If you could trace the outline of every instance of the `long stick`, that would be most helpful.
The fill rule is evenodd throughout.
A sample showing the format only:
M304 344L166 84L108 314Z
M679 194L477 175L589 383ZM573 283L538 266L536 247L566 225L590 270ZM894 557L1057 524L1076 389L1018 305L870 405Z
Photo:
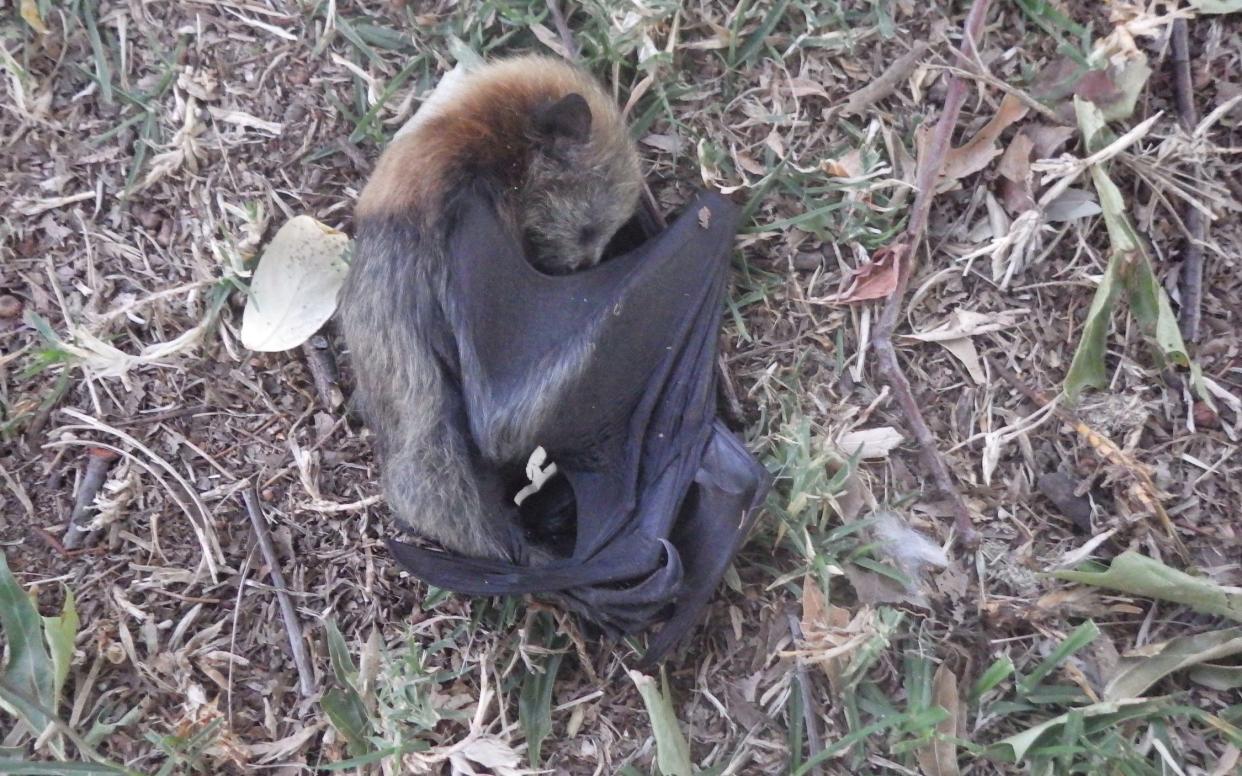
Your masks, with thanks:
M919 447L921 460L943 496L949 499L955 519L954 523L958 542L968 547L976 545L978 540L969 509L957 489L898 360L892 340L903 306L908 284L917 260L917 250L926 230L931 204L945 161L957 120L967 94L967 85L963 79L953 76L949 82L942 113L934 129L925 158L921 161L916 182L918 191L913 205L909 223L903 237L887 249L897 253L898 279L897 287L885 302L872 341L879 374L891 388ZM959 50L965 59L976 61L975 43L981 35L990 0L974 0L965 23L965 34Z
M1200 337L1203 271L1203 244L1206 239L1207 223L1203 213L1192 205L1187 205L1183 218L1189 234L1183 252L1180 280L1181 302L1181 331L1187 341L1197 342ZM1198 123L1198 114L1194 103L1193 86L1191 76L1187 20L1179 18L1174 21L1172 29L1172 61L1174 72L1174 89L1177 109L1184 131L1192 133Z
M312 696L316 690L308 656L299 621L277 560L272 543L270 534L260 509L257 496L252 488L247 488L242 494L248 516L256 534L261 552L269 568L272 581L289 639L292 657L298 672L301 692L304 698Z

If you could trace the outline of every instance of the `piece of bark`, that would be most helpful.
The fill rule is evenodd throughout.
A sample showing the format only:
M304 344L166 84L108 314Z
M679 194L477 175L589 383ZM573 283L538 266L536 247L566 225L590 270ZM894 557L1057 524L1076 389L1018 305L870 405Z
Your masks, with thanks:
M89 531L85 529L88 522L87 516L100 489L106 480L109 469L120 456L114 451L103 448L91 447L88 452L87 465L62 542L64 549L68 551L78 550Z

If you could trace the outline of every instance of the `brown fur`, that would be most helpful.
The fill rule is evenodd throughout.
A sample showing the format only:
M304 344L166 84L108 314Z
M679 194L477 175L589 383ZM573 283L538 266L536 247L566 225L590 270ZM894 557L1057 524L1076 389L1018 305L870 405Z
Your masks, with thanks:
M443 312L453 301L446 298L447 236L455 194L479 187L493 197L503 217L525 238L533 264L549 272L565 271L598 262L609 237L634 213L641 183L635 151L612 100L590 76L560 61L535 56L497 62L465 77L431 116L392 144L382 156L357 205L355 254L340 300L341 327L350 350L356 383L355 404L375 434L387 502L402 524L460 554L515 559L514 511L495 472L500 465L522 464L536 442L532 431L571 381L585 353L541 372L535 385L518 387L506 406L479 405L480 398L462 395L453 347ZM547 109L573 94L582 95L590 112L588 133L582 134L581 111L569 116L568 127L547 127Z
M492 63L464 77L449 106L408 134L395 140L382 155L372 176L361 194L356 211L359 219L387 215L404 215L425 226L440 216L447 195L472 178L485 178L509 195L501 199L502 212L534 239L534 252L547 258L545 269L572 269L599 261L605 242L635 210L641 184L637 155L613 100L590 75L560 60L538 56L524 56ZM561 154L531 126L537 111L571 93L583 96L591 112L590 136L585 143L564 142ZM593 244L573 247L575 236L589 225Z

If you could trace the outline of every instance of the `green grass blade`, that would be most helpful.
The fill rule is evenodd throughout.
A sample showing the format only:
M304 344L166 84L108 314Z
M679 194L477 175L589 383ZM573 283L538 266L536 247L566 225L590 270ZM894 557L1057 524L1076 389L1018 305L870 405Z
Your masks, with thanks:
M1050 673L1067 658L1092 642L1101 634L1097 625L1090 619L1080 625L1029 674L1018 683L1018 692L1022 695L1029 694Z

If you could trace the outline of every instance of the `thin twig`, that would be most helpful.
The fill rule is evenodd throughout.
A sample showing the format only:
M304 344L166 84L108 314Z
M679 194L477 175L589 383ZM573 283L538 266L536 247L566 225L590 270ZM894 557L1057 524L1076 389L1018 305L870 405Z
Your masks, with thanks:
M339 385L339 375L333 351L327 337L322 334L316 334L303 344L302 348L318 394L323 405L330 410L334 410L340 406L343 401L343 394Z
M87 513L91 508L100 489L106 480L108 471L112 465L120 456L111 450L100 447L89 448L86 469L66 530L62 543L65 551L73 551L79 548L86 534Z
M1199 209L1188 204L1183 218L1188 234L1183 251L1180 283L1182 335L1190 342L1198 342L1200 335L1203 271L1203 247L1207 234L1207 221ZM1183 128L1188 134L1193 133L1198 124L1198 116L1194 101L1191 73L1187 21L1181 18L1174 20L1172 31L1172 63L1174 70L1174 91L1179 118Z
M185 407L147 415L141 415L131 418L116 421L113 425L120 427L128 427L137 425L156 424L204 413L209 412L211 408L206 403L190 407Z
M800 658L795 658L795 675L803 702L803 714L808 746L808 760L814 760L823 749L823 741L819 726L819 720L811 705L811 683L804 661ZM797 618L791 613L787 613L788 626L796 646L804 637ZM821 764L816 763L810 770L811 776L822 776L823 772Z
M904 80L912 73L927 51L929 45L924 41L915 41L910 50L894 61L878 76L874 78L861 88L851 94L842 105L841 110L842 115L861 115L872 105L893 93Z
M876 353L878 372L890 387L919 446L921 459L942 495L948 499L954 515L957 541L967 547L975 546L978 540L969 509L956 487L897 358L892 340L904 303L905 294L916 262L917 250L926 230L932 199L947 156L956 122L967 95L967 85L963 79L953 76L949 83L942 113L934 129L925 157L920 162L917 179L917 193L907 228L902 238L884 249L897 253L894 258L899 268L897 286L885 303L872 339L872 347ZM960 49L965 60L976 61L975 43L982 32L990 0L974 0L965 23L965 33Z
M562 12L558 0L547 0L547 5L558 33L569 59L575 62L579 57L579 51L567 23L566 17Z
M107 548L102 546L69 551L56 536L40 526L32 526L33 532L50 548L63 557L72 558L88 555L98 555L106 552Z
M311 697L315 691L314 679L299 621L277 560L272 543L270 534L260 508L257 495L252 487L242 492L247 513L257 538L261 552L269 568L272 582L289 638L292 657L298 672L301 692L304 697Z

